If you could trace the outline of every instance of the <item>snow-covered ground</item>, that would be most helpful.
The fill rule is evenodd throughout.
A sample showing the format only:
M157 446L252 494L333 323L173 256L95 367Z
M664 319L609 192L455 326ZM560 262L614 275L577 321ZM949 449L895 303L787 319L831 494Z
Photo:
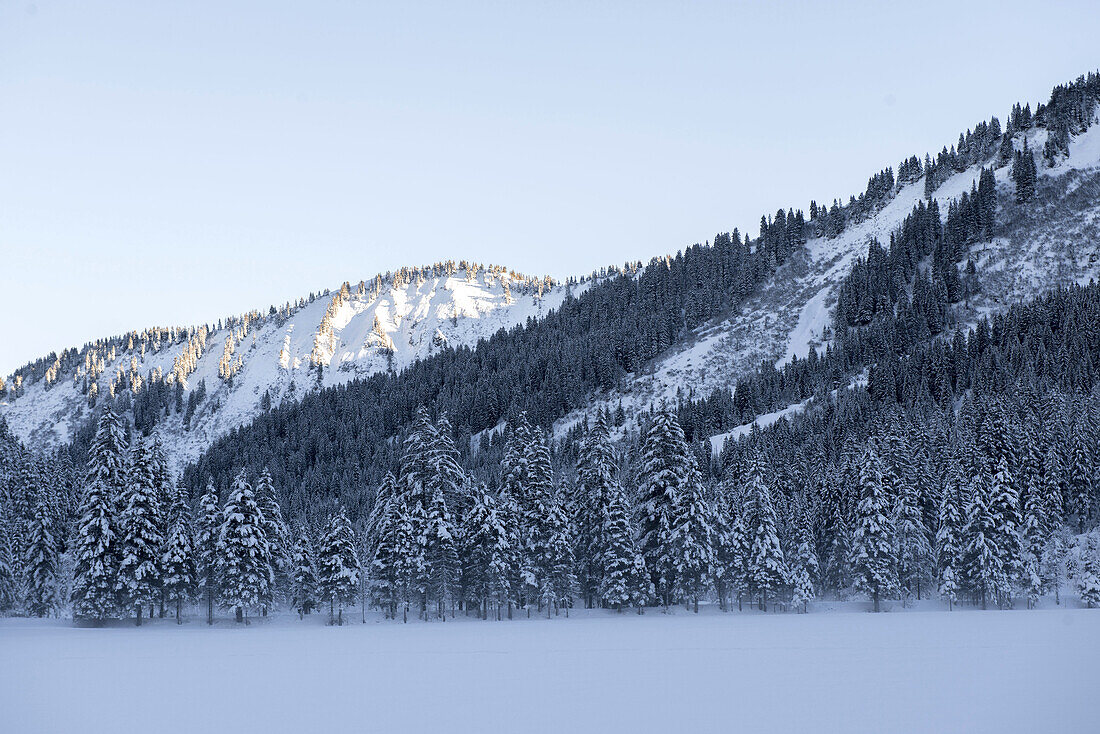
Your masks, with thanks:
M845 732L1096 732L1100 716L1099 697L1100 611L1075 608L981 612L969 610L871 613L823 608L812 614L703 613L575 614L572 619L400 624L373 620L336 629L285 618L244 627L159 623L141 628L75 629L62 620L0 620L0 731L27 734L39 732L254 732L373 731L684 732L692 731Z

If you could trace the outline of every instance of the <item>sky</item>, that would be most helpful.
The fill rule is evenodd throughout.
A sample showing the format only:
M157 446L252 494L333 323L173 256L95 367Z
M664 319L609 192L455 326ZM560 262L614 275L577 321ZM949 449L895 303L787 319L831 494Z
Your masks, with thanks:
M0 375L53 350L148 326L203 323L407 265L463 258L561 278L674 251L736 227L755 233L761 214L861 192L871 174L912 154L938 150L980 119L1005 115L1014 101L1044 101L1054 85L1100 67L1100 2L995 3L419 2L148 2L0 0Z

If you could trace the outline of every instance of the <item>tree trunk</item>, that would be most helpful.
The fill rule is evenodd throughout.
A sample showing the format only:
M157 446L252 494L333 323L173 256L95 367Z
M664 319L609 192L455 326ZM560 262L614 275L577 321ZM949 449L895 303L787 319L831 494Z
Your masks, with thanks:
M244 620L243 611L243 607L237 606L235 609L235 620L237 624L241 624Z
M877 613L880 611L880 596L878 591L876 590L873 595L873 611Z
M176 619L177 625L182 624L181 615L182 600L178 597L176 600Z
M207 596L207 621L208 625L213 625L214 620L213 611L213 595L212 591L207 591L206 598Z
M136 610L136 626L139 627L142 625L143 606L139 604Z

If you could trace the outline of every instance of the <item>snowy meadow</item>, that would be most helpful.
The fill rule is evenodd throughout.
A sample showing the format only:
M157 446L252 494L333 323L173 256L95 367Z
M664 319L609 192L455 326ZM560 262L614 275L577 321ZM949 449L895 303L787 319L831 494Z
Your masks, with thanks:
M64 620L0 619L0 730L11 732L121 732L145 730L156 720L156 731L437 731L448 729L498 731L522 726L525 731L689 731L694 729L841 732L962 732L1089 731L1100 715L1091 663L1100 649L1100 614L1070 606L1026 611L954 611L891 608L877 616L858 604L820 604L812 614L721 613L707 604L697 616L680 608L671 613L617 614L604 610L575 610L570 620L518 619L511 623L486 624L462 617L443 623L402 625L371 614L366 622L330 628L319 614L304 622L279 615L244 627L222 620L211 629L197 619L178 628L171 620L154 621L141 628L79 629Z

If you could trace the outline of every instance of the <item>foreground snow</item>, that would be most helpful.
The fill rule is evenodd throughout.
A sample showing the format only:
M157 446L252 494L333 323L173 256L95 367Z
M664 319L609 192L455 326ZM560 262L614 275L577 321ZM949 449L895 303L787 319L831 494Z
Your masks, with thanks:
M1100 702L1093 693L1100 679L1095 660L1100 648L1100 611L1058 608L1033 611L921 611L905 613L721 614L709 609L700 614L575 614L573 619L398 624L368 617L368 623L328 629L320 620L278 619L248 627L157 624L141 628L75 629L63 620L0 620L0 732L184 731L635 731L993 732L1092 731L1100 720Z

